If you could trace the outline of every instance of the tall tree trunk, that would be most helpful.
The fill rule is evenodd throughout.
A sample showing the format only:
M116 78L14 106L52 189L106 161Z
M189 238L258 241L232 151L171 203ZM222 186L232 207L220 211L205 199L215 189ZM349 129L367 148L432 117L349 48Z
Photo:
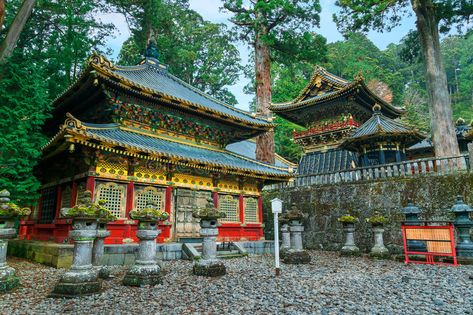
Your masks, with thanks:
M4 40L0 46L0 64L5 63L7 59L11 56L16 45L18 41L20 35L27 21L30 16L36 1L34 0L24 0L18 12L9 28L8 32Z
M420 37L424 63L426 70L426 82L431 108L431 120L432 138L436 157L449 156L455 156L460 154L453 121L452 110L448 91L447 78L441 54L438 26L438 20L431 0L411 0L412 6L417 18L416 23L418 32Z
M270 60L269 47L261 40L261 35L267 34L267 28L262 25L260 32L256 32L255 41L255 62L256 84L256 110L258 116L267 119L273 116L272 115L269 108L271 103L271 93L270 70ZM261 135L256 138L256 159L267 163L274 164L275 160L274 129L271 130Z
M5 12L5 5L4 0L0 0L0 32L2 31L4 22Z

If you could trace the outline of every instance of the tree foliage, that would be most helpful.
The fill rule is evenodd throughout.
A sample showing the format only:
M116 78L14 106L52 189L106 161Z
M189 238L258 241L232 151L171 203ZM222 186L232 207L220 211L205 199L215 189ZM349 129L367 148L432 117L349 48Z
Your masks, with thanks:
M170 72L190 84L230 104L237 104L236 97L229 91L228 86L233 85L237 80L241 71L239 52L231 40L231 35L225 25L213 23L206 21L196 12L190 9L187 0L148 0L126 1L114 1L117 9L126 16L131 30L132 35L124 44L120 52L119 59L119 64L134 65L142 59L142 52L151 38L155 40L160 56L160 61L168 65Z

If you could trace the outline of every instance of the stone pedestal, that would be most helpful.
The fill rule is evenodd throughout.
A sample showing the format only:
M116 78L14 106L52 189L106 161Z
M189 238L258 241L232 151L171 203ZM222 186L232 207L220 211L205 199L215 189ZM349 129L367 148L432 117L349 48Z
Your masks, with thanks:
M291 221L289 229L290 235L291 248L288 250L283 259L283 262L287 264L307 264L310 262L311 258L309 253L303 249L302 236L302 232L305 231L301 221L295 220L296 221Z
M139 240L139 250L137 258L134 265L127 271L123 280L123 285L133 286L154 285L162 283L162 277L160 272L160 268L156 260L156 239L161 231L157 229L157 221L150 222L144 221L139 222L139 228L136 235Z
M346 235L346 240L344 245L341 250L340 254L343 256L359 256L360 252L359 248L355 245L354 238L354 233L355 229L354 224L350 223L345 223L343 226L343 230L345 231Z
M93 243L97 233L97 224L96 219L88 218L74 218L73 230L69 232L69 237L74 240L74 244L73 263L70 269L63 275L51 294L52 297L73 297L95 293L99 292L101 288L101 284L98 280L98 272L92 265L92 253Z
M106 228L106 223L99 223L99 228L98 228L96 237L94 241L93 248L92 265L97 269L99 273L99 277L103 279L107 279L110 277L110 273L107 267L103 266L104 246L104 242L105 238L109 236L110 232Z
M283 259L284 259L291 247L291 240L290 236L289 225L287 224L283 224L281 227L281 232L282 242L280 250L280 258Z
M384 242L383 237L384 230L382 226L373 226L374 239L374 243L375 243L370 252L370 257L382 259L389 258L390 255L388 249L384 246Z
M212 277L226 275L226 269L225 265L221 261L216 258L217 250L216 241L216 237L218 234L217 221L215 220L209 221L205 220L201 220L200 224L201 228L200 230L200 234L203 238L202 254L202 258L194 263L193 272L195 275Z
M16 231L17 230L13 229L14 223L11 219L0 218L0 293L6 292L11 290L19 286L19 279L16 275L15 269L7 265L6 259L7 253L8 239L14 238L16 235Z

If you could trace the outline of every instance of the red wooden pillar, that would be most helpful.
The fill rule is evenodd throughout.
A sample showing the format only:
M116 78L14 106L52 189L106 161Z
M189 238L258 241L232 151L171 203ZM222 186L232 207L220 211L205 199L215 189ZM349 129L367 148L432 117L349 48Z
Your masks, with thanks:
M94 196L95 184L95 178L91 176L88 176L86 182L86 190L90 191L92 194L92 196Z
M263 221L263 203L262 196L259 196L258 199L258 219L261 224Z
M126 218L129 218L129 213L132 209L133 211L134 192L134 182L130 182L127 184L126 201L126 210L125 214Z
M168 186L166 187L165 196L165 210L169 215L170 217L171 213L172 197L172 186Z
M219 197L218 192L214 191L216 192L211 193L213 194L214 207L217 208L219 207Z
M125 214L126 219L130 219L129 217L129 213L132 209L133 211L134 191L134 182L129 182L127 185L126 197ZM132 228L131 224L126 224L124 228L124 238L128 238L126 239L132 238Z
M244 199L243 195L239 195L239 214L240 222L243 223L245 222L244 213Z
M60 215L61 204L62 198L62 187L60 186L57 187L56 200L56 205L55 218L56 220L59 219Z
M77 190L77 182L73 181L72 183L71 198L70 203L70 207L71 207L75 206L77 198L78 191Z

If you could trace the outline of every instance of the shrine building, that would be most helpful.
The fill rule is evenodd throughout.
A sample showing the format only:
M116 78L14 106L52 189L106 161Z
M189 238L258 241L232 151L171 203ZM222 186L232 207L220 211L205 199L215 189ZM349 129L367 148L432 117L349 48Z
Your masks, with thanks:
M106 207L120 219L107 225L112 235L105 240L109 244L136 242L137 223L128 216L130 210L143 208L149 199L158 203L159 207L170 214L170 218L160 226L162 232L157 241L190 241L199 237L199 225L192 215L194 208L205 206L207 197L212 196L216 206L226 214L219 228L218 241L259 240L263 238L263 215L261 191L265 184L288 181L293 175L291 163L278 156L274 165L255 160L255 144L251 139L273 128L273 123L219 101L170 74L164 64L149 56L136 66L116 66L102 56L94 54L75 83L54 101L52 118L47 121L44 132L52 138L43 148L43 158L34 171L42 183L40 199L31 216L21 227L21 235L28 239L68 242L68 232L71 228L71 220L61 217L59 209L75 205L79 192L86 190L92 191L96 200L106 200Z
M417 134L406 136L400 135L390 135L388 144L383 147L386 139L374 135L380 130L370 130L382 126L395 126L396 132L409 128L393 120L404 114L404 110L392 105L369 89L361 75L356 76L351 82L330 73L323 68L317 66L308 84L294 100L285 103L271 104L271 110L278 115L290 121L306 128L306 130L298 132L294 131L294 141L301 146L304 152L297 169L298 175L310 175L337 172L343 170L380 163L384 156L384 162L406 159L405 148L412 143L412 136L418 142ZM369 122L360 130L361 139L356 136L342 146L344 141L349 139L365 122ZM393 154L380 155L378 151L393 150ZM376 116L372 115L376 104ZM369 133L361 136L361 131ZM377 158L370 158L375 154Z

